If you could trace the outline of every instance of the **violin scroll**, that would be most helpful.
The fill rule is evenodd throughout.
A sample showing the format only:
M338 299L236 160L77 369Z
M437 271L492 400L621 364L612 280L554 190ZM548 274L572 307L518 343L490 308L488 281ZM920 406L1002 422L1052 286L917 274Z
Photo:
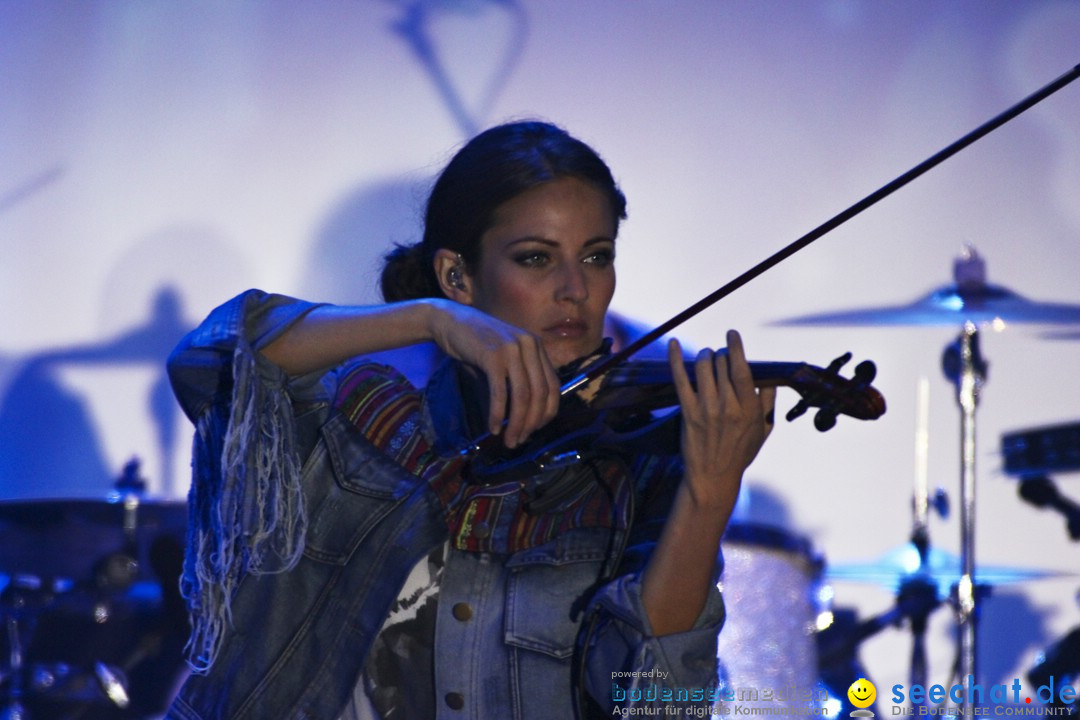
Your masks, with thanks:
M786 420L791 421L802 415L811 407L818 407L814 420L814 427L823 433L835 426L838 416L842 414L860 419L873 420L885 413L885 402L883 396L870 385L876 376L876 366L872 361L866 360L858 364L851 379L844 379L839 374L840 369L853 357L850 352L835 359L824 369L803 365L791 373L790 381L775 384L787 384L800 393L801 399L786 415Z

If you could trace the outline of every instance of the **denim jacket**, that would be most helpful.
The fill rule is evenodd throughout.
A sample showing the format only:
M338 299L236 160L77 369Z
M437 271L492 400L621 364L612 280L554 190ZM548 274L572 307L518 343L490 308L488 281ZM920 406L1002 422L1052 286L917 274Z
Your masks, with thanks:
M197 669L183 685L167 716L174 720L336 720L350 699L371 645L412 567L449 536L442 506L427 483L383 453L333 406L337 373L290 378L258 352L316 305L251 289L218 308L181 342L169 360L170 379L184 411L196 425L194 472L189 502L190 524L184 583L195 623L192 652ZM620 573L590 594L611 556L611 533L587 528L572 530L543 545L507 555L487 552L450 551L440 592L436 635L435 682L438 718L572 718L574 713L574 661L585 624L589 628L582 681L595 703L608 712L616 705L708 706L717 681L716 638L723 621L723 602L714 586L695 626L685 633L653 637L641 600L640 574L666 509L641 508L660 521L634 524ZM431 417L421 431L438 436L441 420ZM464 604L471 610L466 620L451 610ZM584 612L571 611L583 597L590 602ZM219 621L207 632L205 616Z

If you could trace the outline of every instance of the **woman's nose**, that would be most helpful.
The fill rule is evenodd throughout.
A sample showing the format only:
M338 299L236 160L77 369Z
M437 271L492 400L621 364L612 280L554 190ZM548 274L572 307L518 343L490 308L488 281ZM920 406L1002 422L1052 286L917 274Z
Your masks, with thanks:
M558 300L569 300L575 302L581 302L587 299L589 294L587 279L583 269L575 263L566 265L559 277Z

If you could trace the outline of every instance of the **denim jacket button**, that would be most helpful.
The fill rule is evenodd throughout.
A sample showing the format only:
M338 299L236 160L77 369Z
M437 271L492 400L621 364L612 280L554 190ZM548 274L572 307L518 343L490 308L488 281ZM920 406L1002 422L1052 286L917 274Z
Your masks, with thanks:
M452 609L452 614L454 618L462 622L472 619L473 611L470 605L466 603L461 602L455 604Z
M463 709L465 702L464 696L460 693L452 692L446 694L445 699L447 706L453 710L459 710Z

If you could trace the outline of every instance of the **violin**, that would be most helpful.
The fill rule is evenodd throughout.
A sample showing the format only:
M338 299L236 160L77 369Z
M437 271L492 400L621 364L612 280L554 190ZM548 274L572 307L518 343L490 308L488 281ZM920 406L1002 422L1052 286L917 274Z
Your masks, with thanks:
M665 360L639 360L626 362L606 372L593 384L580 385L576 393L564 394L556 421L538 430L527 442L512 451L502 446L500 436L486 435L465 452L473 457L468 471L474 481L486 484L521 479L582 462L587 456L632 449L636 452L667 455L679 452L678 412L663 412L679 405L669 362ZM801 362L749 362L755 387L790 387L800 395L800 400L785 416L790 422L815 407L814 425L822 433L832 428L841 414L863 420L875 420L885 413L886 403L881 393L871 385L876 375L876 366L869 359L858 364L851 378L842 377L839 370L851 360L851 353L845 353L823 368ZM696 385L692 359L684 362L692 385Z

